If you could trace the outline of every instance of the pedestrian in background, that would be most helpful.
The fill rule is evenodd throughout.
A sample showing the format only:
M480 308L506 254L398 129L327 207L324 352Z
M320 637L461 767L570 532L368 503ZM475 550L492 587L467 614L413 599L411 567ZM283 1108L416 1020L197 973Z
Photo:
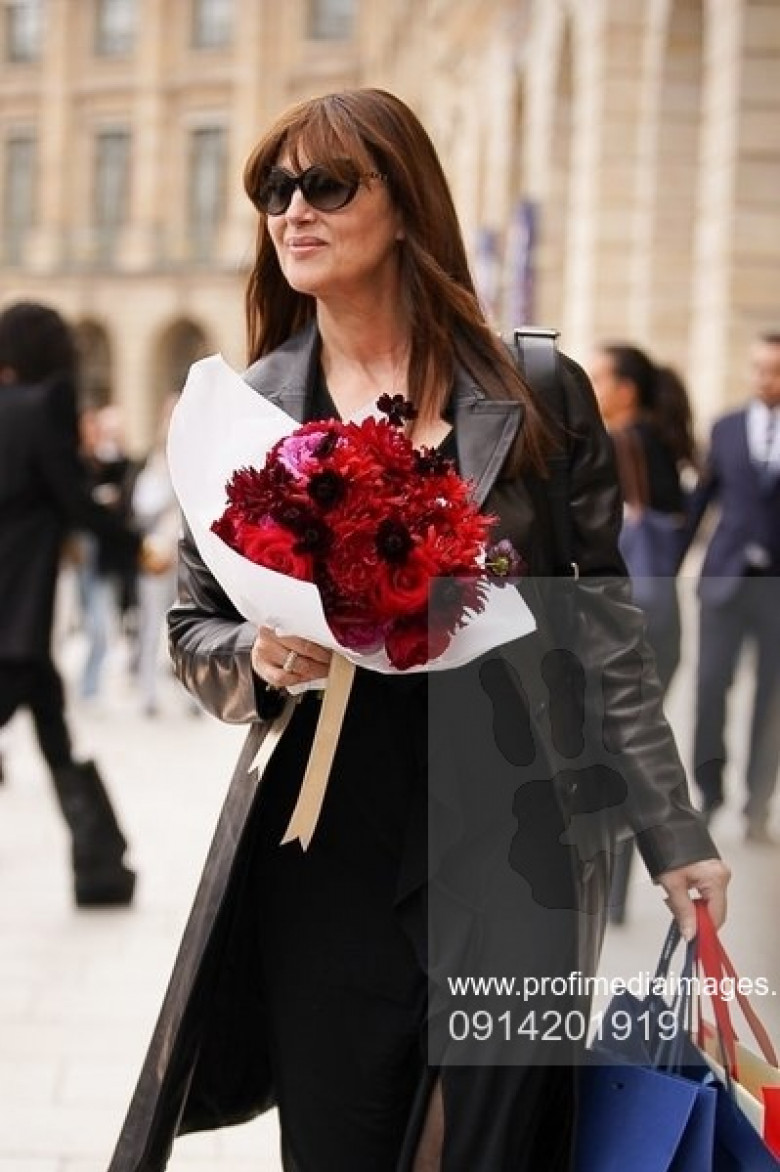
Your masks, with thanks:
M83 699L93 701L99 696L105 664L113 634L134 612L136 600L136 566L127 557L121 537L122 527L115 532L81 533L79 540L81 555L76 569L87 652L81 675L79 690ZM86 471L89 491L96 502L113 513L125 528L130 524L131 496L136 469L127 452L121 411L114 403L98 408L89 408L80 415L81 455Z
M181 530L180 510L171 480L166 454L166 441L171 412L179 396L170 396L162 406L156 429L154 443L135 478L131 499L131 513L135 527L153 544L161 560L167 562L167 569L157 575L140 571L137 581L136 665L138 686L141 694L143 713L148 716L155 716L159 709L159 690L160 662L166 614L175 601L177 548Z
M56 587L63 541L69 529L77 528L112 537L131 564L139 557L140 538L90 497L79 458L76 407L77 356L71 330L55 310L41 304L20 302L0 313L0 727L22 706L30 710L40 748L51 774L58 803L70 832L74 895L78 907L130 904L136 875L124 861L127 844L95 762L75 760L66 719L63 683L52 659L51 641Z
M711 818L725 801L724 772L727 760L725 737L726 703L743 646L751 643L756 654L755 685L745 777L746 798L743 807L748 842L772 844L768 823L780 760L780 520L780 333L767 333L756 339L751 351L748 404L721 417L713 426L705 474L693 500L689 535L691 539L710 505L718 506L719 516L704 557L698 587L700 610L694 746L694 773L706 817Z
M695 467L696 456L690 403L684 386L674 371L656 365L645 351L624 342L600 344L591 360L589 372L603 418L615 450L620 487L626 510L620 544L630 574L641 579L637 593L646 592L647 636L655 655L657 673L666 692L679 663L681 631L679 603L674 583L666 581L669 567L679 568L684 544L688 497L683 482L684 473ZM667 544L654 566L644 543L641 557L633 557L632 534L635 526L650 525L665 517L665 527L656 526L653 536L643 535L646 541Z

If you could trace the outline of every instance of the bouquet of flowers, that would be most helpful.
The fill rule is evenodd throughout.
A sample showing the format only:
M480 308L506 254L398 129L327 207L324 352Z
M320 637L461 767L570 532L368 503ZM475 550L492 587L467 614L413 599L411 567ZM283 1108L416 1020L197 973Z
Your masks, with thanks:
M169 467L176 494L201 557L239 614L251 625L268 625L333 650L310 758L283 842L299 841L306 850L316 827L356 665L383 673L449 670L467 663L493 648L531 633L536 623L519 591L495 588L525 568L507 540L485 550L492 520L481 515L466 483L436 450L415 451L401 429L410 409L400 397L380 400L380 418L300 424L278 406L255 391L217 354L194 363L172 418L168 442ZM287 704L249 769L262 771L291 714ZM287 689L294 692L321 684L317 682Z
M486 553L486 543L495 519L481 514L471 498L470 487L457 473L453 464L434 449L416 450L403 432L403 424L417 413L401 395L383 395L376 404L380 415L357 422L325 421L306 424L274 443L262 467L243 467L234 472L227 486L228 507L210 527L230 548L257 565L317 586L325 618L339 645L362 654L384 649L390 665L401 671L442 656L456 631L485 607L487 576L517 575L523 566L507 541Z
M408 672L455 669L508 641L523 637L536 627L520 591L497 588L523 569L508 541L485 550L491 526L471 499L470 487L437 452L415 452L399 425L407 408L390 399L391 414L302 425L274 403L256 392L217 354L194 363L172 417L167 454L173 484L198 552L240 615L247 621L316 642L359 666L383 673L398 672L386 647Z

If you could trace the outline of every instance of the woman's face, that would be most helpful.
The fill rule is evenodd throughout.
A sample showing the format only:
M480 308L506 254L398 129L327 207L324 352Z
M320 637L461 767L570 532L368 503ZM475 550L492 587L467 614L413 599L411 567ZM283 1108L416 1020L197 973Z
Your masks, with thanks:
M615 371L614 360L611 354L605 351L597 350L591 359L587 370L595 392L602 418L607 426L620 422L625 422L625 417L636 412L636 393L632 383L618 376Z
M353 199L341 209L328 212L319 211L307 203L300 189L296 187L287 211L277 215L268 215L268 229L284 276L294 290L326 302L342 300L354 303L376 299L383 291L392 290L398 280L398 242L402 237L401 216L393 205L385 181L373 178L361 182ZM282 153L276 164L292 174L300 174L286 153ZM299 159L301 171L310 165L310 160Z

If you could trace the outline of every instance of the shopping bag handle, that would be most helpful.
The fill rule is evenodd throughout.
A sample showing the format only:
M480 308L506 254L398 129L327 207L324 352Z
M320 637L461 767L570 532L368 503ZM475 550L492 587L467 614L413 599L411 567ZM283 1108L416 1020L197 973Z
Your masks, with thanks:
M672 919L661 951L655 972L655 980L659 981L668 977L672 959L679 945L682 938L680 929L676 919Z
M724 1064L733 1078L738 1078L736 1051L737 1035L732 1022L728 1004L722 994L721 983L725 976L732 980L736 999L766 1061L774 1067L778 1067L778 1059L768 1033L740 987L738 974L715 929L705 901L696 899L695 904L697 920L696 955L698 966L705 977L712 979L712 986L708 991L712 1004L720 1041L727 1060Z
M692 981L695 965L695 947L692 941L686 943L684 960L679 976L677 993L668 1008L675 1016L677 1026L671 1039L661 1040L652 1055L652 1063L654 1068L672 1073L681 1073L684 1065L685 1040L690 1034L692 1022ZM671 958L682 939L677 923L673 921L663 948L656 975L664 978L668 976ZM670 952L667 957L667 946L673 941Z

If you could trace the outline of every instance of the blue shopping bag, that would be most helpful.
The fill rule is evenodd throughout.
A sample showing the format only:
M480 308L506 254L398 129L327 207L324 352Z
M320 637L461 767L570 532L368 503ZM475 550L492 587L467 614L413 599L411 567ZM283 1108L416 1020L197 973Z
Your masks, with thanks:
M713 1158L716 1108L716 1092L713 1087L645 1066L631 1065L606 1065L591 1057L581 1072L579 1087L578 1120L574 1167L577 1172L711 1172Z
M690 985L681 981L682 991L672 1004L657 991L669 976L671 961L681 937L674 923L667 934L649 994L642 999L625 990L613 997L599 1021L599 1035L588 1051L579 1082L580 1103L574 1172L780 1172L780 1165L737 1104L727 1087L717 1078L690 1036ZM691 978L694 970L694 946L688 945L680 978Z

